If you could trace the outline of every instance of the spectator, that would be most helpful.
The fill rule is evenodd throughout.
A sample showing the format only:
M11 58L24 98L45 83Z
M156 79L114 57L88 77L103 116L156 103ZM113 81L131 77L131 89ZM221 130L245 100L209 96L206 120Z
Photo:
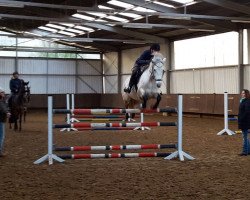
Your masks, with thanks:
M243 130L242 131L243 141L243 145L242 152L238 155L243 156L248 156L246 155L250 154L250 149L248 137L248 129L250 129L250 97L249 90L243 89L241 93L241 97L240 101L238 117L238 123L239 129Z
M9 118L10 112L9 114L8 108L6 103L5 94L4 90L1 87L0 89L0 157L3 157L4 156L3 149L5 137L5 123L8 116Z

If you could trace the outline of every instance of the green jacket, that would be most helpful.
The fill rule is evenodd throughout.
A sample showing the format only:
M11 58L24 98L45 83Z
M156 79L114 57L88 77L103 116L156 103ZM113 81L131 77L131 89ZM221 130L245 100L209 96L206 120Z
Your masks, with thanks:
M1 99L0 100L0 124L2 122L6 122L8 110L7 104L6 104L5 100Z

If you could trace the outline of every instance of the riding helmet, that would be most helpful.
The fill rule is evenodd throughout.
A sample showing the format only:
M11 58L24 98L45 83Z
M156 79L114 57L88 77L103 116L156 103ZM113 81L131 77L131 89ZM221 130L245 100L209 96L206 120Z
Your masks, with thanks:
M160 45L157 43L153 44L152 44L150 48L150 50L159 51L160 51Z

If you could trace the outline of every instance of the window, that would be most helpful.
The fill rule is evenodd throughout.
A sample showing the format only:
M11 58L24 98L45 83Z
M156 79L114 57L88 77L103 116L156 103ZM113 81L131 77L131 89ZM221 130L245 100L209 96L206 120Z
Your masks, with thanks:
M230 65L238 65L238 32L230 32L226 33L209 36L191 39L179 41L174 42L174 53L175 59L174 68L177 69L198 68L203 67L221 66Z

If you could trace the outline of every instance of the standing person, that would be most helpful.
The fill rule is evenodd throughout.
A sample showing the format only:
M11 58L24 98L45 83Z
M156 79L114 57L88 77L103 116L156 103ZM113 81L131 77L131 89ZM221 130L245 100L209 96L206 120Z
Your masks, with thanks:
M238 123L239 129L243 130L242 131L243 141L243 146L242 153L238 155L243 156L248 156L246 155L250 154L250 149L248 137L248 129L250 129L250 97L249 90L243 89L241 93L241 97L240 101L238 117Z
M137 91L137 84L140 77L142 73L141 74L141 70L142 66L146 66L150 64L151 61L155 54L159 52L160 50L160 45L158 44L152 44L150 47L150 49L144 51L141 55L136 61L134 67L133 66L132 71L131 77L130 79L128 88L125 88L123 92L130 93L133 87L134 85Z
M0 157L4 156L3 149L4 142L5 138L5 124L7 117L9 117L10 114L8 110L5 97L5 93L3 89L1 87L0 90Z

